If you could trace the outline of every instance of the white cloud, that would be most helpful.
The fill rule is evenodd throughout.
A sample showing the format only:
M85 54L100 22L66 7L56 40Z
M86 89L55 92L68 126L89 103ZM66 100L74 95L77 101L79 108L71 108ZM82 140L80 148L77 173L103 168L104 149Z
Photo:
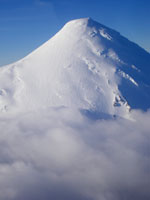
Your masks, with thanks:
M144 113L137 111L132 111L132 117L137 121L130 121L122 119L112 120L100 120L94 121L89 119L78 111L64 108L58 109L50 109L47 111L38 111L35 113L24 113L17 115L0 117L0 128L1 132L0 137L0 199L7 200L24 200L28 199L45 200L53 199L58 200L118 200L122 199L131 200L146 200L150 199L150 127L149 122L150 116L150 112Z

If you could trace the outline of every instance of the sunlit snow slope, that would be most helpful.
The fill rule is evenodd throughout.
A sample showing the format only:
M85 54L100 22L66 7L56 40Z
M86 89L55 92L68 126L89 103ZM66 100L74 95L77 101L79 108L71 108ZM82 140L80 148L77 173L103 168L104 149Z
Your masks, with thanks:
M5 112L14 110L18 111L31 110L49 107L60 107L62 106L74 108L113 115L126 116L131 108L139 108L145 110L150 107L150 54L140 47L122 36L117 32L98 23L89 18L69 21L55 36L25 58L15 63L0 68L0 112Z

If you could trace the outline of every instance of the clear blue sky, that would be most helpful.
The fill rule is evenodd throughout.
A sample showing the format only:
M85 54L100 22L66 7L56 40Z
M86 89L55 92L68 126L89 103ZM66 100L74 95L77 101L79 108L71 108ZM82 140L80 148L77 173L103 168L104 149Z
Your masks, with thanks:
M141 46L146 49L150 52L150 0L0 0L0 66L6 64L13 62L23 57L39 46L46 41L51 37L68 21L72 19L80 18L85 17L90 17L99 22L118 31L129 39L137 43Z

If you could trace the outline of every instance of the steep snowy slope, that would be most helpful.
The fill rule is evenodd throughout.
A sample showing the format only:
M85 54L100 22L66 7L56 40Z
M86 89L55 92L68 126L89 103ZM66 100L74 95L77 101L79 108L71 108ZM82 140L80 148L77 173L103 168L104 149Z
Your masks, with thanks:
M15 110L21 111L26 110L33 110L42 107L58 107L63 106L88 110L111 115L127 116L130 108L139 108L145 110L150 107L150 55L146 51L122 36L117 32L98 23L89 18L69 21L55 36L25 58L13 64L0 68L0 112Z

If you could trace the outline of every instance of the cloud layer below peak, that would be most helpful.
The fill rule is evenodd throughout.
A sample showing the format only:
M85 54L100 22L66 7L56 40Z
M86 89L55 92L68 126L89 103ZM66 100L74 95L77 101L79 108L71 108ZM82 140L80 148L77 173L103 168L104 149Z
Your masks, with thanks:
M131 115L134 120L130 121L124 119L108 120L99 120L95 121L89 119L77 110L71 110L67 108L51 109L44 111L44 110L31 113L24 113L17 115L0 117L0 199L7 200L23 200L30 199L35 200L48 199L63 200L118 200L122 199L131 200L150 200L150 126L149 122L150 118L150 112L144 113L137 111L132 111Z

